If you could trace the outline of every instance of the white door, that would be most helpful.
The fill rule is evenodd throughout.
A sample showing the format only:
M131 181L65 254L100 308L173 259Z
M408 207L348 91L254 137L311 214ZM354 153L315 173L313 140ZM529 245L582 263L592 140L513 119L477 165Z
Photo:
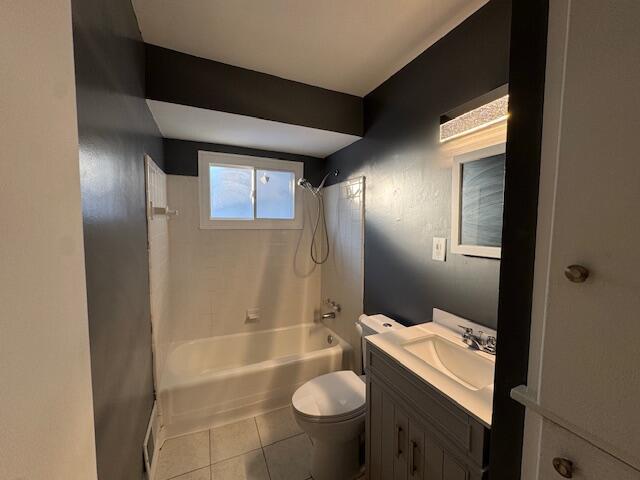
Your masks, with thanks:
M551 0L540 206L529 387L534 410L562 425L600 451L605 451L637 469L640 464L640 0ZM545 453L537 478L563 478L547 476L549 447L556 442L554 430L547 427L535 429L529 417L524 444ZM581 284L568 279L564 271L571 265L583 266L589 277ZM581 478L596 478L583 471ZM579 277L579 268L573 268L574 274Z

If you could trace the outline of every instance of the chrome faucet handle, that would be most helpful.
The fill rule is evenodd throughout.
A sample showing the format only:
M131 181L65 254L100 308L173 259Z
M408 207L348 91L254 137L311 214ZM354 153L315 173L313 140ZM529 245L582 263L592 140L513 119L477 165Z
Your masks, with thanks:
M327 298L326 301L327 304L331 307L334 312L341 312L341 305L334 301L329 298Z
M497 340L495 336L488 336L484 344L483 349L486 353L492 354L495 355L496 351L496 346Z
M468 335L473 334L474 330L472 328L461 325L457 325L464 330L464 334L462 335Z
M482 343L482 331L479 336L475 334L473 328L467 327L461 325L457 325L465 331L462 334L462 340L470 349L475 350L481 350L483 346Z

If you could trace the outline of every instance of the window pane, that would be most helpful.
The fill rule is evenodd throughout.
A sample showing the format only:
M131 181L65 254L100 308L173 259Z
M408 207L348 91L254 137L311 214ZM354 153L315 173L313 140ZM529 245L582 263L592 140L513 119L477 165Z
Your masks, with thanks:
M225 166L210 165L210 198L211 218L220 219L236 219L249 220L253 219L252 187L253 181L253 169L249 168Z
M294 172L263 170L257 169L256 174L257 205L257 218L270 219L294 219L294 195L295 177Z
M504 199L505 153L462 164L461 181L461 205L460 240L462 244L501 247L501 242L503 209Z

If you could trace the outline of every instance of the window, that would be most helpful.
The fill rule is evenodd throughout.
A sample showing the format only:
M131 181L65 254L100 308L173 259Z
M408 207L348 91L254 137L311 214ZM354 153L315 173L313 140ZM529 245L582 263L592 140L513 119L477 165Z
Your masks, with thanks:
M199 151L200 211L200 228L241 229L302 229L302 195L296 195L296 179L303 176L303 163L255 157Z

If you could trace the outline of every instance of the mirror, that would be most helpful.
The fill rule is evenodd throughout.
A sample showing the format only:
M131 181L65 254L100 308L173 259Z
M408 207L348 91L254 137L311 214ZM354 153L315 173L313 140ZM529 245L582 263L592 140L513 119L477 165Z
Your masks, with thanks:
M452 184L452 237L451 253L493 258L501 258L501 241L504 198L505 144L501 143L462 154L453 157Z

